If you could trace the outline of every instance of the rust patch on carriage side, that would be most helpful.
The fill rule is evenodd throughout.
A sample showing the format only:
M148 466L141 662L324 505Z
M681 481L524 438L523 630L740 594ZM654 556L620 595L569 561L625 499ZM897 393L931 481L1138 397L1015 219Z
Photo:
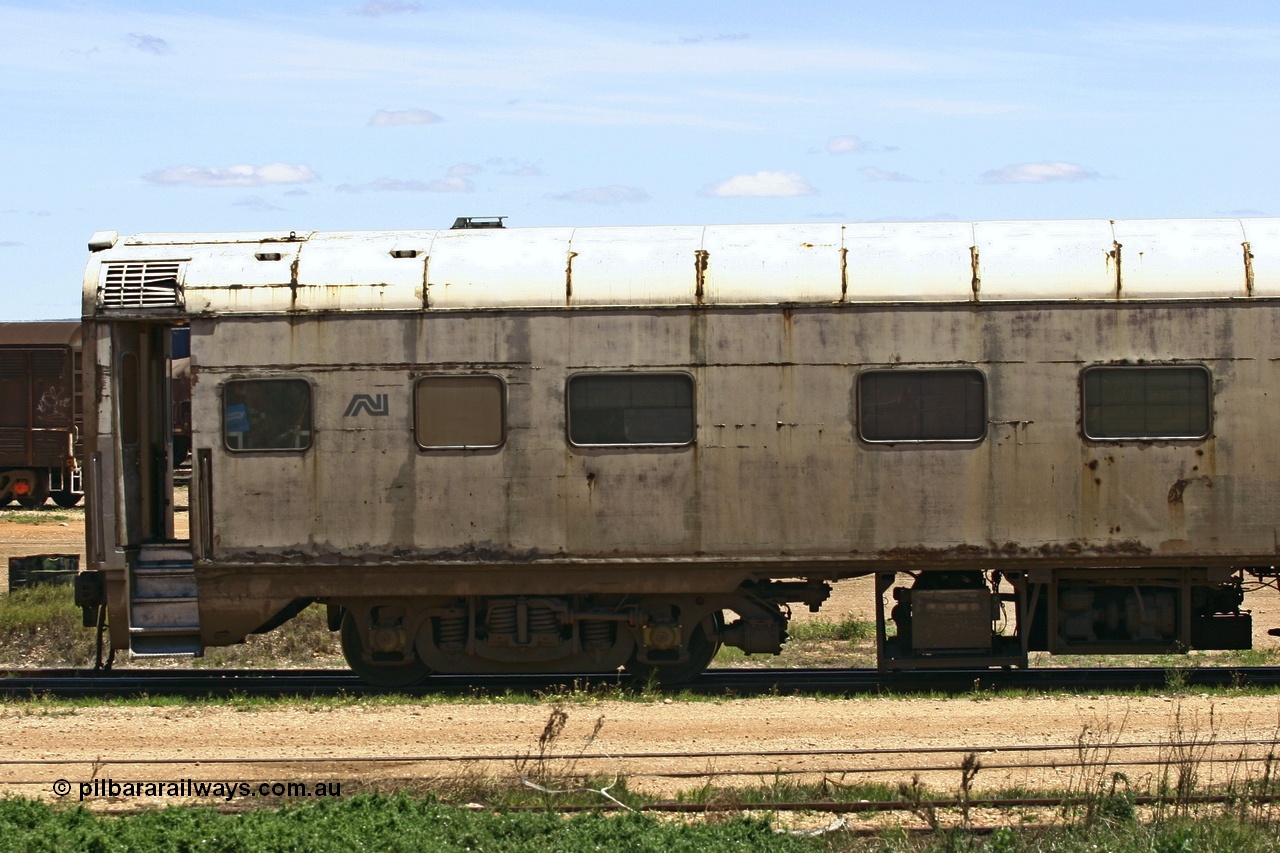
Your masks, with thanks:
M423 262L422 293L422 305L424 310L429 309L430 307L429 287L430 287L429 277L430 255L425 255Z
M1187 478L1179 478L1173 483L1168 492L1167 501L1170 505L1182 504L1186 487L1193 482L1202 481L1210 488L1212 487L1212 482L1210 478L1204 475Z
M1254 290L1254 271L1253 264L1254 256L1251 250L1251 246L1250 242L1246 241L1242 243L1245 274L1246 296L1253 296Z
M971 255L971 288L974 300L978 301L981 282L981 277L979 249L977 245L973 245L969 247Z
M840 250L841 286L841 302L847 301L848 285L848 251L847 247L842 246Z
M702 304L705 294L705 283L706 273L709 263L709 251L702 249L695 250L695 296L697 303Z
M1113 240L1113 249L1106 254L1108 266L1113 268L1115 283L1115 298L1120 300L1122 293L1122 244ZM1112 224L1114 227L1114 220Z
M573 290L572 281L573 269L572 271L573 259L579 254L571 250L567 252L566 271L566 305L571 304Z

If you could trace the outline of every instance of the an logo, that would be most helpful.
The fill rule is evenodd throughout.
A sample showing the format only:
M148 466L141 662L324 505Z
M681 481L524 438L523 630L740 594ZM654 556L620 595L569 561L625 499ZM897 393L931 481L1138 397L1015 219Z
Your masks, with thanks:
M354 394L344 413L343 417L352 417L358 415L362 412L366 412L372 416L385 416L389 414L389 399L387 394L370 395L366 394Z

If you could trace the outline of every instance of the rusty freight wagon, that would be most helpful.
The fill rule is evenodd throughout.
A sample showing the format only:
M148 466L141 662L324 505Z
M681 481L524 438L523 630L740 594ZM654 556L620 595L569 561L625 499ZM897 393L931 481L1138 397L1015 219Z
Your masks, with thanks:
M16 500L23 508L37 508L51 496L59 506L72 507L83 498L79 460L82 415L80 322L53 322L0 323L0 507Z
M95 394L89 421L89 563L81 598L108 608L112 644L139 654L194 653L276 627L315 601L324 604L353 670L377 684L410 684L436 672L605 671L623 666L673 682L694 676L723 644L773 654L784 644L792 604L819 608L836 580L875 574L881 667L1025 666L1029 651L1104 653L1248 647L1251 628L1243 591L1277 560L1280 444L1280 219L522 228L464 218L449 229L393 232L93 235L84 289L85 340ZM192 484L190 540L173 539L169 329L190 328Z

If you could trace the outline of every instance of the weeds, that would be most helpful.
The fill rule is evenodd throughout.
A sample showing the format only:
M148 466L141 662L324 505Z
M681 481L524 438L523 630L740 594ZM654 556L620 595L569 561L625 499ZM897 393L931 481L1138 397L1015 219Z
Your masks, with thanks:
M67 522L71 519L71 515L65 511L50 509L24 510L7 510L0 513L0 521L29 525L37 525L54 523Z
M81 610L74 605L72 588L66 585L44 584L15 590L5 596L0 596L0 665L15 666L85 666L93 661L93 633L81 627Z

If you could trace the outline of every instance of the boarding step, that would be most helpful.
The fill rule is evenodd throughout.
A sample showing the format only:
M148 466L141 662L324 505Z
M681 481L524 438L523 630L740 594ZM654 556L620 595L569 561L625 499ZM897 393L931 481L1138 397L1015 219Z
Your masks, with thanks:
M198 634L135 633L131 631L130 642L130 657L198 657L202 655L203 648Z
M153 543L141 545L136 558L136 567L142 569L170 565L183 565L190 566L192 561L191 549L184 544L174 543Z
M154 543L142 546L133 560L130 596L130 651L133 656L199 656L203 651L201 643L197 585L190 551L184 543Z

